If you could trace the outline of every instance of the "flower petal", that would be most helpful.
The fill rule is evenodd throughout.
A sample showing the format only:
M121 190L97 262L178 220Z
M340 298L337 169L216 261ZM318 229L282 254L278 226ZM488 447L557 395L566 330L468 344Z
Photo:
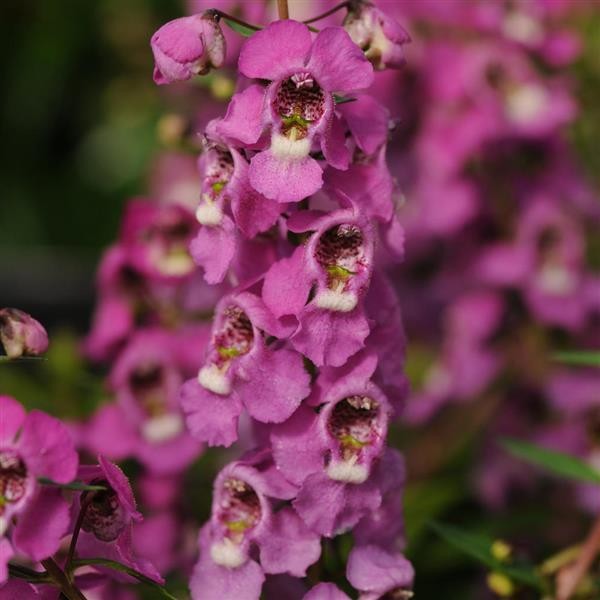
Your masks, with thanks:
M320 583L315 586L304 596L303 600L350 600L350 598L333 583Z
M265 276L262 293L265 303L277 318L287 314L298 314L306 304L312 283L311 279L307 274L307 270L304 264L305 248L300 245L289 258L284 258L273 264Z
M289 75L292 70L302 68L305 62L311 47L311 35L306 25L292 20L281 20L272 23L266 28L256 33L249 38L241 49L239 60L239 68L240 72L250 78L277 80Z
M260 137L263 127L263 109L265 94L265 89L259 85L251 85L242 92L235 94L231 100L224 118L218 121L215 126L217 133L222 136L246 145L254 144Z
M310 196L322 187L322 170L318 162L310 156L305 156L301 158L278 158L269 149L257 154L252 158L249 172L250 182L253 187L265 196L279 202L296 202Z
M321 553L320 536L310 531L291 507L286 507L276 513L272 517L270 525L257 540L260 547L260 559L261 565L266 573L287 573L299 577L304 577L309 566L317 561Z
M5 444L10 444L21 427L25 419L26 411L20 403L10 396L2 395L0 398L0 443Z
M353 587L361 591L383 594L393 589L411 587L414 576L414 570L410 562L400 553L391 553L373 545L354 547L349 556L347 566L347 577Z
M282 349L274 351L267 350L250 363L245 363L243 371L237 371L242 381L237 382L237 390L250 415L258 421L270 423L279 423L284 421L293 414L300 404L310 393L310 377L304 368L302 357L296 352L286 349Z
M201 386L195 378L184 383L180 392L180 402L186 417L187 426L192 436L201 441L206 442L210 446L229 446L237 440L238 435L237 431L238 419L242 409L240 401L233 393L228 396L220 396L211 392Z
M377 485L372 478L361 484L348 484L332 480L323 471L309 476L305 481L293 503L295 509L306 524L314 531L327 537L332 537L353 527L365 514L378 508L382 499Z
M16 549L36 562L53 555L59 548L61 539L67 534L70 523L70 515L69 504L64 500L61 489L46 487L40 487L28 503L24 511L20 513L18 521L13 531L12 540Z
M312 74L323 89L330 92L349 92L367 88L374 82L373 67L365 57L363 52L352 40L346 31L340 27L328 27L320 31L313 43L307 69Z
M360 306L349 312L336 312L324 309L311 304L300 314L300 328L290 340L295 349L305 355L318 366L342 366L348 358L364 347L364 341L369 333L369 324L362 311Z
M199 232L190 245L190 253L197 264L204 268L204 277L207 283L214 284L222 282L229 268L235 254L237 246L235 227L231 219L225 216L219 226L212 227L206 226L201 227Z
M37 476L44 476L60 483L68 483L75 478L78 466L78 456L70 433L66 426L57 419L37 410L33 410L27 415L19 441L20 450L30 470Z

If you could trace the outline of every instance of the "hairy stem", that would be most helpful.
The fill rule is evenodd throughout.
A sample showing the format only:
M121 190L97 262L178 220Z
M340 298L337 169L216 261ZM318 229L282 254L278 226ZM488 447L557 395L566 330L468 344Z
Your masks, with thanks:
M214 16L228 20L258 32L262 27L255 25L251 24L218 9L210 9L205 12L212 13Z
M577 558L574 563L563 568L559 573L557 579L557 600L568 600L572 598L579 584L588 571L600 551L600 515L595 522L590 533L585 541Z
M60 589L63 596L69 600L87 600L83 594L68 578L60 567L51 557L42 561L41 562L49 575Z
M331 9L317 16L307 20L303 21L303 23L308 24L315 22L327 17L342 9L350 6L350 2L347 0L342 2Z
M279 18L283 20L284 19L289 19L289 14L288 1L286 0L277 0L277 3Z
M70 544L65 565L65 569L67 573L71 573L72 564L75 556L76 547L79 535L87 509L93 499L94 495L93 493L87 495L81 505L78 517L75 525Z

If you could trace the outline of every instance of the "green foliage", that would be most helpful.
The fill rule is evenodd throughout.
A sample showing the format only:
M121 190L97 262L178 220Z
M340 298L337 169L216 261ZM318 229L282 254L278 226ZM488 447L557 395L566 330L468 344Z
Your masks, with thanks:
M238 23L227 18L223 17L222 19L226 24L229 27L234 31L240 34L245 37L249 37L256 33L256 30L246 26Z
M563 453L543 448L523 441L507 438L501 441L502 446L511 454L532 464L542 467L552 473L564 477L587 483L591 483L600 484L600 472L581 460L573 456Z
M578 366L600 367L600 352L586 351L572 351L570 352L562 352L555 355L555 360L568 364Z
M502 561L495 557L492 552L495 543L493 539L483 535L469 532L453 526L433 521L430 526L433 531L451 545L473 558L495 572L502 573L512 580L539 590L543 589L543 583L535 570L535 566L522 563L514 563Z

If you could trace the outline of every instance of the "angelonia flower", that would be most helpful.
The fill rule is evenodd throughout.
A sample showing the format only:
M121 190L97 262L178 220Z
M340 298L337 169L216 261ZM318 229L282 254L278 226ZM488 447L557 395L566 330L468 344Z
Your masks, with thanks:
M37 598L38 589L26 587L21 588L8 578L8 564L12 559L45 565L46 560L64 562L64 543L71 536L76 542L73 557L114 560L160 583L164 580L148 558L133 553L132 542L133 524L142 521L128 479L118 467L100 455L97 465L80 465L73 438L67 426L57 419L37 410L27 413L20 403L8 396L0 396L0 534L0 597ZM117 571L97 567L95 580L90 572L83 574L75 573L74 584L82 589L92 582L94 587L113 578L131 583L136 580Z
M36 320L28 314L18 309L12 308L2 308L0 311L0 342L4 349L5 354L10 358L17 358L21 356L37 356L44 353L48 347L48 336L43 326Z
M193 598L215 600L232 596L252 600L301 578L320 557L321 539L352 531L367 558L357 551L356 571L367 572L371 556L386 556L394 575L377 584L356 577L356 589L362 594L411 593L413 570L402 554L404 535L401 500L406 471L401 455L386 446L387 429L401 411L406 390L404 372L404 334L396 295L382 269L402 258L404 239L393 198L397 190L384 158L392 125L388 109L364 92L374 81L373 67L401 66L400 51L408 36L369 4L361 18L370 38L358 46L341 26L322 28L315 36L305 24L289 19L277 21L256 32L240 47L239 73L247 78L232 98L224 116L206 124L199 161L200 182L195 217L199 226L188 248L208 284L231 285L215 306L210 338L199 358L198 372L181 386L179 397L189 434L208 446L240 446L248 452L224 467L214 481L211 516L198 535L199 556L189 584Z
M381 70L388 68L401 68L405 63L403 46L410 41L409 35L399 23L372 3L362 0L356 0L351 3L350 9L344 21L343 25L354 42L364 51L366 56L376 69Z
M41 485L38 478L46 478L58 483L68 483L76 477L79 460L72 438L66 426L58 420L40 411L34 410L27 414L22 405L10 396L0 396L0 548L0 584L7 580L6 564L15 553L21 554L36 562L49 557L58 550L61 539L69 530L69 504L63 497L60 489Z
M154 80L159 85L187 80L196 75L203 75L209 72L211 68L218 68L224 64L226 52L226 42L218 22L218 16L209 10L203 13L176 19L165 24L152 36L151 46L155 61Z

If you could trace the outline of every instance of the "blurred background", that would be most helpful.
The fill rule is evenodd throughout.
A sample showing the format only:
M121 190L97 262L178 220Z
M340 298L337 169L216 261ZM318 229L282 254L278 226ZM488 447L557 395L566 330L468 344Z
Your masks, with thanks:
M417 598L490 598L485 570L433 534L426 524L434 518L508 540L534 563L581 539L600 504L599 494L548 479L502 453L493 440L502 435L522 437L590 459L600 456L600 385L594 372L554 364L552 357L558 350L598 348L600 240L598 233L600 174L600 3L581 0L400 1L378 3L401 21L414 41L406 50L407 66L401 73L382 74L375 91L397 121L387 161L399 184L398 207L407 232L407 261L392 271L403 308L408 338L408 373L413 388L405 421L392 433L394 444L407 454L410 475L405 497L408 555L417 568ZM232 91L231 70L198 83L166 90L153 84L149 37L161 24L190 10L212 6L199 0L187 6L175 0L54 0L9 0L0 4L0 133L1 200L0 205L0 305L22 308L46 325L53 341L48 362L0 367L0 391L65 418L88 416L106 395L102 368L81 358L79 339L89 330L95 303L94 274L103 250L116 239L125 200L157 189L167 153L194 156L194 135L207 120L223 111ZM204 456L190 477L195 486L209 486L216 465ZM328 6L326 2L290 2L292 16L314 14ZM194 492L191 513L197 524L207 515L209 498ZM231 10L257 13L257 2L231 3ZM576 287L560 287L566 276L577 278ZM568 398L578 398L579 413L568 404ZM521 264L521 272L505 268Z

